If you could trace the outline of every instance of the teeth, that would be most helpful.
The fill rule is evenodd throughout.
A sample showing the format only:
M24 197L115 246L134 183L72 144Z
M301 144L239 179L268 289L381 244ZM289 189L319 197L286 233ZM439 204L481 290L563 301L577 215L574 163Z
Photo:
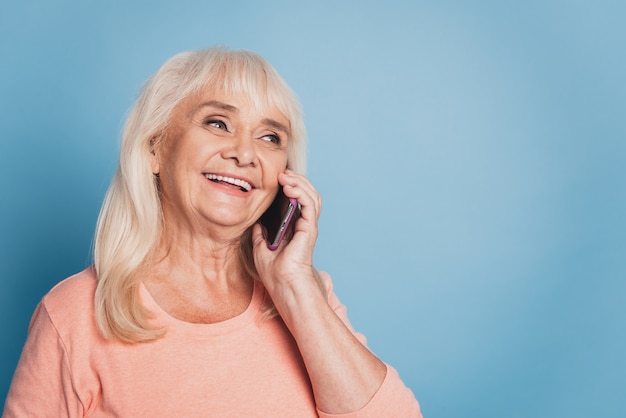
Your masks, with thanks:
M213 174L205 174L205 177L210 180L215 181L225 182L239 187L243 190L247 192L251 190L252 186L247 182L243 180L224 176Z

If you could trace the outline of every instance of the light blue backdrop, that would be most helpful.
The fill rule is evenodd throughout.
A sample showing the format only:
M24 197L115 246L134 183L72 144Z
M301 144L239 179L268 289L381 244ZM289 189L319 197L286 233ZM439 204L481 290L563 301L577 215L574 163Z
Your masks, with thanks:
M0 398L4 398L36 303L53 284L89 264L92 232L101 200L115 166L119 134L126 113L143 81L174 53L216 44L255 50L271 61L302 99L310 136L309 175L325 200L316 255L317 266L330 272L356 328L364 332L378 356L395 366L421 402L426 417L622 417L626 378L626 59L626 3L619 1L303 1L55 1L0 1L0 317L3 333L0 349Z

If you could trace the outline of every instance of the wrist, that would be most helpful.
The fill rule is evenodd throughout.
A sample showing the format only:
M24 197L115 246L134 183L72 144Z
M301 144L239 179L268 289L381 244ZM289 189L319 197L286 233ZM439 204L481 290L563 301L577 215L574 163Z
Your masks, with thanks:
M270 286L266 285L266 289L271 297L276 307L283 319L287 321L293 317L301 318L321 308L328 307L327 295L325 290L316 271L311 270L307 273L298 275L291 275L280 280L273 281Z

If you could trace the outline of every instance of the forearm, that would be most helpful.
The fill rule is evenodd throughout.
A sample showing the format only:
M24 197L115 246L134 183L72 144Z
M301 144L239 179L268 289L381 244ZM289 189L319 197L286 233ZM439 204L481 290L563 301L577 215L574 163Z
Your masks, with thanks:
M338 414L356 411L363 407L374 395L385 378L386 366L362 344L357 339L330 307L314 279L307 277L300 280L293 280L273 289L273 299L280 314L296 340L310 378L318 409L328 413Z

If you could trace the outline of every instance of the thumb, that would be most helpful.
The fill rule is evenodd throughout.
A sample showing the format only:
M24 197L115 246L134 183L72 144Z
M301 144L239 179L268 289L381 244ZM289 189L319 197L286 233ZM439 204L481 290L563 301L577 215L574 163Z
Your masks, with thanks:
M261 224L258 223L253 226L252 233L252 238L251 236L253 251L257 251L262 248L267 246L265 236L267 235L267 231L265 229Z

